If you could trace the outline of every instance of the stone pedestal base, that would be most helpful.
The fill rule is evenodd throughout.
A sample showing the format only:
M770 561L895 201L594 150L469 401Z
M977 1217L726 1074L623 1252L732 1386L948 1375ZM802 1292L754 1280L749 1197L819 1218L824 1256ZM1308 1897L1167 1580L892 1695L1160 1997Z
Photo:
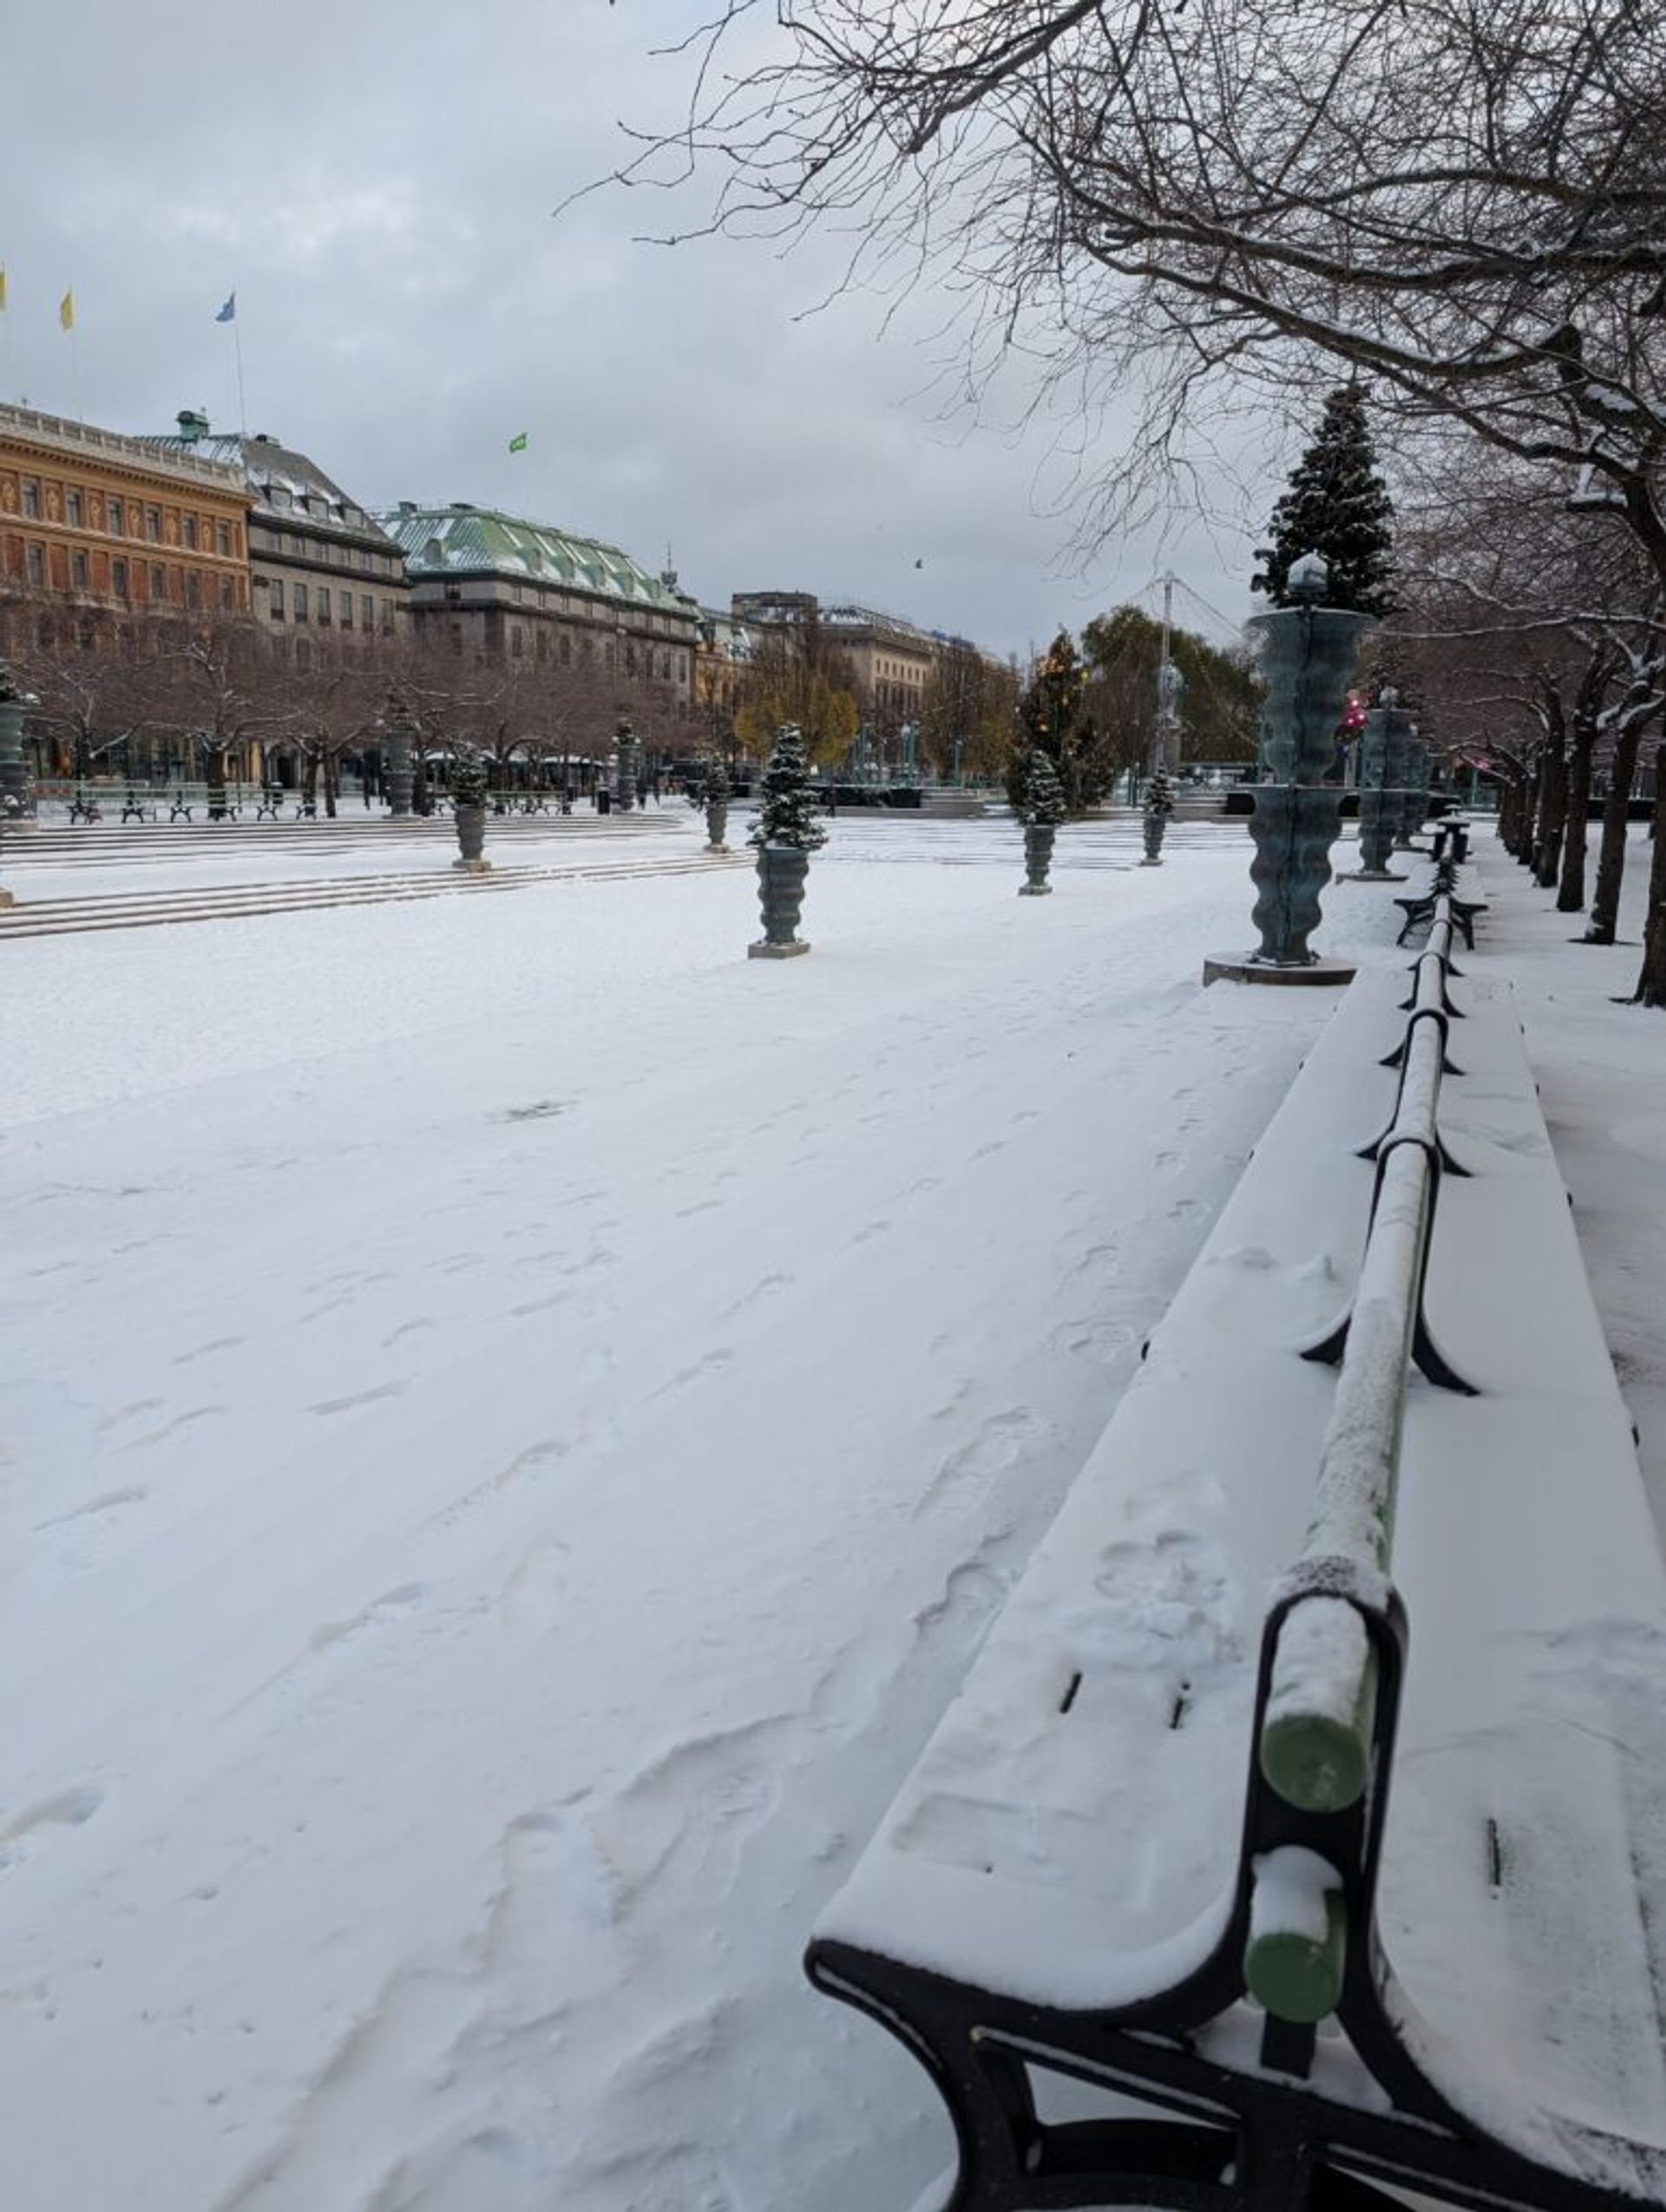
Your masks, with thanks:
M1353 872L1336 871L1332 880L1336 883L1354 882L1386 882L1404 881L1407 880L1404 874L1384 869L1362 868Z
M453 869L476 874L482 874L491 872L493 863L482 858L479 859L459 858L451 863Z
M9 909L15 906L16 900L13 893L0 888L0 910Z
M717 842L711 842L703 849L709 854L726 855L732 850L725 843Z
M1336 986L1350 982L1357 972L1354 964L1335 959L1320 959L1308 964L1282 965L1256 959L1250 954L1223 954L1205 956L1202 978L1205 987L1221 979L1262 985L1315 986Z
M1138 865L1144 867L1151 867L1159 866L1163 864L1160 855L1149 855L1141 859Z
M1052 894L1053 887L1048 883L1033 884L1027 883L1019 887L1018 896L1041 896Z
M786 959L810 952L811 946L808 941L799 940L779 944L760 939L748 946L748 959Z

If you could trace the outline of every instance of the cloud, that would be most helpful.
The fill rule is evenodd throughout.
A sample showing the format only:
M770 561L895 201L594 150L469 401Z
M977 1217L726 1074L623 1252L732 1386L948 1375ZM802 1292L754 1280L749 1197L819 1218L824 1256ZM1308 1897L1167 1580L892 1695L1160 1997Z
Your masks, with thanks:
M693 214L645 193L609 189L551 209L629 154L618 121L669 120L686 69L649 56L699 18L694 0L508 0L466 14L436 0L287 0L279 12L61 0L7 25L10 106L0 166L10 305L0 376L38 405L74 411L72 360L55 314L64 285L75 286L81 398L88 418L122 429L165 429L184 404L234 420L237 386L229 334L213 312L235 285L251 428L301 446L369 504L409 496L503 504L620 542L656 567L669 540L685 585L720 605L732 590L787 586L864 599L1011 651L1114 602L1170 561L1232 617L1249 612L1250 531L1218 551L1201 530L1106 546L1085 583L1063 561L1069 524L1057 514L1056 420L1004 434L945 405L943 301L853 295L808 313L838 283L843 247L830 238L784 257L770 242L693 239L670 251L637 239ZM508 437L526 429L527 453L508 456Z

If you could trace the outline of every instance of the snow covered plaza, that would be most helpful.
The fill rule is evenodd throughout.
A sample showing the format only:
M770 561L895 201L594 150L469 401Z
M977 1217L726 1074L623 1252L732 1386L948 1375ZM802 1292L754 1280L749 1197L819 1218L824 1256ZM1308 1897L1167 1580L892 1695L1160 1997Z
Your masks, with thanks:
M755 880L745 863L695 867L697 818L667 808L624 841L522 839L508 857L548 877L409 900L6 941L6 1344L0 1819L0 2205L29 2212L905 2212L951 2155L936 2098L888 2038L804 1984L802 1947L958 1687L983 1634L1080 1469L1240 1169L1336 1002L1331 992L1199 987L1204 952L1250 939L1249 839L1237 821L1176 823L1160 869L1140 871L1138 819L1112 816L1060 831L1050 900L1020 900L1021 842L1011 821L837 821L810 873L803 961L749 964ZM1510 981L1658 1517L1666 1516L1666 1022L1629 1005L1636 948L1594 949L1482 833L1489 909L1472 965ZM2 861L20 906L237 887L208 836L147 867ZM1387 886L1331 888L1319 950L1402 965Z

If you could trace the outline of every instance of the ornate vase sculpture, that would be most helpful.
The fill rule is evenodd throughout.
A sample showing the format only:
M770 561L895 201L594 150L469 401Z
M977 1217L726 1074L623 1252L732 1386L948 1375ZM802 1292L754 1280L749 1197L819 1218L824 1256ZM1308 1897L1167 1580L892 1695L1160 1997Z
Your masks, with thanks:
M1052 889L1048 877L1058 824L1064 819L1067 808L1064 789L1051 758L1038 746L1032 749L1026 762L1021 788L1020 816L1023 823L1026 880L1020 888L1020 895L1033 896L1049 895Z
M1056 824L1035 822L1025 825L1024 847L1026 879L1020 890L1020 895L1035 896L1050 895L1053 887L1048 880L1051 861L1056 836Z
M384 761L384 777L392 818L408 818L412 815L413 773L413 751L416 735L410 708L402 691L396 686L390 688L384 710L381 733Z
M714 755L708 765L704 789L704 802L708 836L708 852L726 853L726 821L731 788L725 767L720 756Z
M749 958L781 959L806 953L811 947L795 935L801 916L810 853L826 841L826 832L811 816L814 791L800 731L790 724L782 725L763 778L760 812L748 840L757 848L759 892L764 936L749 946Z
M1395 841L1403 847L1410 847L1427 816L1432 762L1428 750L1416 738L1414 725L1409 724L1404 753L1400 818Z
M1411 717L1397 704L1397 694L1391 688L1384 690L1381 704L1365 714L1361 739L1361 841L1363 876L1387 880L1400 880L1390 874L1388 862L1402 806L1402 793L1394 781L1401 772L1412 727Z
M491 864L483 857L488 798L486 763L481 755L471 748L460 749L452 763L449 783L454 808L454 822L459 847L459 858L452 864L455 868L478 874L489 872Z
M29 803L29 778L22 748L22 730L29 700L18 688L6 663L0 659L0 820L16 828L27 818Z
M635 806L637 779L636 746L632 724L626 720L621 720L616 726L615 736L617 768L616 805L620 813L630 812Z
M1141 866L1160 865L1164 835L1175 803L1166 769L1160 763L1154 770L1147 784L1143 803L1142 828L1144 852Z
M1308 941L1321 918L1321 892L1329 878L1329 851L1340 822L1341 788L1323 782L1335 757L1335 734L1363 636L1374 625L1372 617L1322 605L1328 573L1322 557L1309 553L1290 565L1288 586L1298 605L1254 617L1248 626L1259 637L1267 695L1263 717L1262 756L1273 778L1257 788L1251 833L1256 852L1250 873L1257 894L1252 915L1261 940L1249 964L1292 969L1312 966L1316 959Z

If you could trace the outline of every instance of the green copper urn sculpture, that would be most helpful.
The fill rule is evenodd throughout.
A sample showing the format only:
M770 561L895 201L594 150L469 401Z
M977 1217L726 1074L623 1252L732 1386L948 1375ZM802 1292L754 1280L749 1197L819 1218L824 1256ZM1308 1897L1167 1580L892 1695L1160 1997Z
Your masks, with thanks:
M1267 694L1263 719L1261 756L1272 778L1257 788L1251 833L1256 850L1250 873L1257 894L1252 915L1261 939L1246 965L1284 970L1310 969L1317 960L1308 941L1321 919L1321 892L1329 880L1329 853L1340 824L1341 786L1326 781L1335 756L1335 735L1363 637L1374 624L1372 616L1322 605L1328 573L1322 558L1310 553L1290 564L1287 589L1297 604L1252 618L1248 626L1258 639Z
M749 946L749 958L782 959L808 952L810 945L797 937L810 854L826 841L826 832L812 817L814 787L806 762L803 737L796 725L782 725L762 781L761 805L748 841L757 848L760 900L764 928L764 937Z
M1022 788L1021 819L1023 822L1026 880L1020 888L1020 895L1048 895L1052 889L1048 877L1057 827L1067 813L1065 791L1049 756L1038 747L1031 749L1026 767Z
M1401 808L1402 794L1399 785L1412 726L1411 717L1397 704L1398 694L1390 687L1383 691L1380 704L1366 713L1361 734L1360 807L1361 875L1368 880L1397 880L1388 865Z

